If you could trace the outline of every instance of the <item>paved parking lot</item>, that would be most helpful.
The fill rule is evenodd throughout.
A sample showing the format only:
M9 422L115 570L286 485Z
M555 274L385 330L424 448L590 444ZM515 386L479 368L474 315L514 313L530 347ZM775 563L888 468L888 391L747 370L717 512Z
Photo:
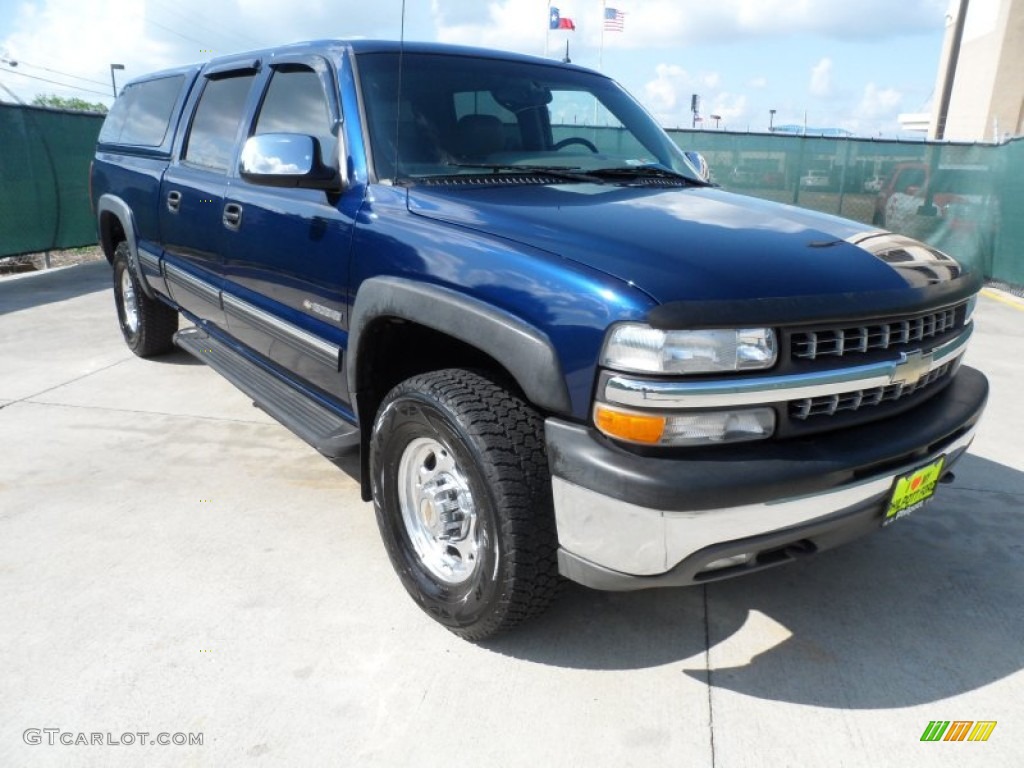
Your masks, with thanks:
M393 576L369 506L359 500L354 464L342 472L255 408L223 379L180 352L156 362L133 358L119 337L105 262L0 282L0 766L223 766L239 764L313 766L1019 766L1024 752L1024 433L1024 302L989 290L980 304L970 362L991 376L992 401L971 455L929 508L881 533L838 550L749 578L697 588L610 595L573 587L544 618L481 647L458 640L420 613ZM919 739L931 720L992 720L998 723L988 742L922 743ZM44 729L121 740L123 734L148 733L141 744L48 745ZM203 734L202 746L149 744L161 734ZM26 729L40 729L40 745L25 744Z

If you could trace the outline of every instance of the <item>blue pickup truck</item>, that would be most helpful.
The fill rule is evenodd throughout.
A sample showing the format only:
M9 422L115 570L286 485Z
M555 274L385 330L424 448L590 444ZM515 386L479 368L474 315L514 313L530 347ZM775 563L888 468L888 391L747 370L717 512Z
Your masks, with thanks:
M363 498L372 500L386 550L407 591L429 615L465 639L481 640L545 609L565 578L606 591L695 584L759 571L879 529L924 505L969 445L988 394L985 376L963 365L980 279L947 255L907 237L833 217L724 192L710 183L646 112L611 78L570 64L480 49L361 40L311 42L217 59L140 78L126 85L103 125L90 177L101 245L111 263L117 312L125 341L142 358L180 347L201 358L328 459L359 451Z

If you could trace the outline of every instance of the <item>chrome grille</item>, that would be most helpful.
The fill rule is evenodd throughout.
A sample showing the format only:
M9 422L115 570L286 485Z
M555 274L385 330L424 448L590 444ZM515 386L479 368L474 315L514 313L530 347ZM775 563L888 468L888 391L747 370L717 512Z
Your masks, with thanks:
M791 339L791 353L793 358L801 360L815 360L822 357L840 357L854 353L863 353L873 350L886 350L914 344L945 334L963 324L964 304L925 315L901 319L895 319L864 325L822 330L804 330L793 332Z
M951 361L928 373L916 382L908 385L900 383L837 394L789 401L789 413L791 417L802 421L816 416L833 416L842 411L855 411L880 405L886 402L893 402L909 396L938 381L949 374L955 362Z

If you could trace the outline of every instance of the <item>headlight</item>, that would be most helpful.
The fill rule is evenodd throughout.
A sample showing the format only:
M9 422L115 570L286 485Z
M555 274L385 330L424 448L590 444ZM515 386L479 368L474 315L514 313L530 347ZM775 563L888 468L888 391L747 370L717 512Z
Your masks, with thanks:
M642 324L626 323L614 327L606 340L601 357L601 365L615 370L632 372L695 374L767 369L774 365L777 358L777 346L773 329L722 329L662 331Z

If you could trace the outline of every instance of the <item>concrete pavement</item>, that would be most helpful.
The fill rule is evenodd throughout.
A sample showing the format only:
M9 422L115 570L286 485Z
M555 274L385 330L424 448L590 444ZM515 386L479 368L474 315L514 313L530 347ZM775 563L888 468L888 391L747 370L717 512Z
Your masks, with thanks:
M572 586L546 617L479 647L459 640L425 617L404 594L379 541L371 507L359 500L355 463L340 471L266 416L216 374L179 352L156 362L133 358L120 340L105 262L0 281L0 720L0 766L96 765L495 766L1011 766L1024 754L1024 454L1021 449L1024 303L999 292L982 297L969 361L992 378L992 401L971 455L928 508L878 535L771 572L701 588L610 595ZM995 720L999 724L985 743L921 743L919 738L930 720ZM25 744L27 728L86 735L149 732L144 744L93 745ZM203 745L149 745L161 733L203 733Z

